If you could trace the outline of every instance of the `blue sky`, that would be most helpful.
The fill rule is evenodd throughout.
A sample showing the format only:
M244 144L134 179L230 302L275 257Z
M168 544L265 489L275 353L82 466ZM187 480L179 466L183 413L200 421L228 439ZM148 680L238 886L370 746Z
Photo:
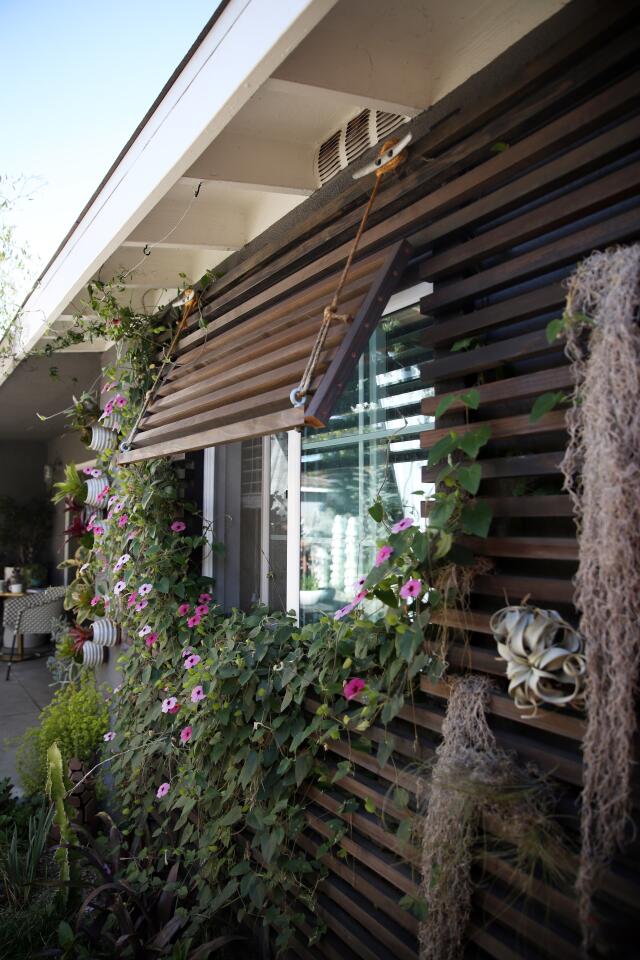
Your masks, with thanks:
M14 217L22 239L27 241L43 267L162 87L217 6L217 0L75 0L0 0L0 117L3 123L0 144L0 173L13 176L26 175L41 180L34 196Z

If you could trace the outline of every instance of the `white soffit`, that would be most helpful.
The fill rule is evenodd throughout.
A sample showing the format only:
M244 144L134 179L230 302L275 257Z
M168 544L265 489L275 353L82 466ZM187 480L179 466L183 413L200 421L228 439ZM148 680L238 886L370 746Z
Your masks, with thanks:
M96 197L25 303L22 324L22 347L29 350L109 257L234 116L272 72L334 5L334 0L231 0L157 107ZM0 370L0 379L7 377L11 367L5 364Z

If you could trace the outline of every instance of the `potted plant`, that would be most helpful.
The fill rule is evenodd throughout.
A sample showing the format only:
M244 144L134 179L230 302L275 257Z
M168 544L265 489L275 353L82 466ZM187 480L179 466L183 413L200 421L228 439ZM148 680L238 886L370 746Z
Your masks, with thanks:
M87 481L83 479L73 462L65 465L65 480L54 483L54 492L52 498L53 503L57 504L68 498L73 500L78 504L82 504L86 502L87 494Z
M38 563L26 564L21 569L22 577L24 584L27 589L35 589L42 588L46 585L47 569L45 565Z
M327 586L321 586L315 574L309 571L304 573L301 578L300 591L300 602L305 606L312 606L321 602L329 601L333 596L335 592L334 588Z

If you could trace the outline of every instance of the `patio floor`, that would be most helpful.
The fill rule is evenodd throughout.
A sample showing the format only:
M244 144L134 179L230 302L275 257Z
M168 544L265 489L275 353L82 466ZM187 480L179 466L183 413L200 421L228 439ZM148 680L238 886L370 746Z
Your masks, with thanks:
M15 766L15 756L16 744L11 742L37 721L41 709L51 700L54 688L49 686L52 678L46 666L46 657L17 663L12 666L10 682L5 682L6 664L0 662L0 778L10 777L16 788L16 793L21 793Z

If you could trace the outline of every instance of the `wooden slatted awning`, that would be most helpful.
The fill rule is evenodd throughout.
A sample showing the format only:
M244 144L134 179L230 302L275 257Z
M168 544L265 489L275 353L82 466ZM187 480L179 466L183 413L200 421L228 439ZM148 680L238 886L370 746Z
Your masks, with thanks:
M382 313L388 298L398 285L411 248L407 242L399 241L354 263L342 292L339 311L353 318L347 322L337 320L331 325L316 371L306 407L293 407L289 395L298 385L318 333L324 309L333 296L342 267L314 277L308 266L200 327L195 320L180 339L175 358L143 418L130 450L119 457L122 464L188 451L310 425L323 426L348 379Z

